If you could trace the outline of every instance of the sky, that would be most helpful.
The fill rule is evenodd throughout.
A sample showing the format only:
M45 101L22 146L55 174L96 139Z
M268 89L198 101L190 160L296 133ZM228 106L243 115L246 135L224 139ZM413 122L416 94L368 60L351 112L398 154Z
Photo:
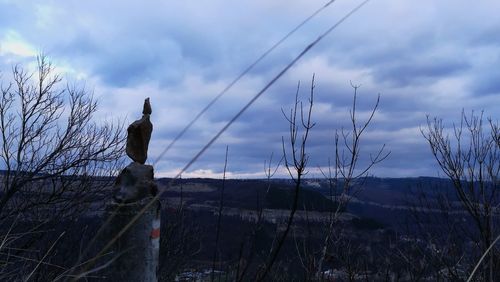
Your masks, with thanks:
M184 173L182 177L222 177L226 145L228 151L227 178L264 178L264 163L273 155L272 163L276 165L282 154L282 136L288 153L288 124L282 113L293 106L298 83L300 101L307 102L313 74L316 78L312 119L316 124L308 138L309 177L322 177L319 168L326 169L335 152L334 131L350 128L349 114L354 92L351 84L360 86L357 91L357 111L359 123L366 119L380 93L380 103L372 122L361 139L360 168L384 145L390 157L372 168L369 174L380 177L442 176L420 130L425 129L427 116L442 118L447 126L459 121L461 112L484 111L485 116L498 120L500 96L500 1L432 0L412 1L372 0L341 24L313 48L273 85ZM117 1L44 1L0 0L0 71L7 74L14 64L33 65L37 54L44 53L68 82L85 86L100 101L95 121L122 119L128 123L140 118L144 99L150 97L153 110L151 118L154 125L147 163L153 163L168 144L206 105L246 68L281 38L328 1L251 0L233 1L208 0L194 1ZM362 1L337 0L285 41L245 76L200 118L186 134L155 165L155 176L173 176L256 94L310 43ZM287 173L281 165L275 177L286 177Z

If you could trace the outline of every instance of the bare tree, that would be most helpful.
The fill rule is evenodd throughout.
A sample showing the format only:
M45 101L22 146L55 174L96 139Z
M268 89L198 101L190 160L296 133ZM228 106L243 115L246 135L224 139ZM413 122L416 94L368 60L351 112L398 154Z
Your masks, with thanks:
M105 188L111 180L123 151L124 131L122 125L103 121L95 122L93 117L97 109L97 102L87 89L63 84L63 80L55 71L52 65L44 55L37 57L37 70L31 73L21 66L17 65L12 68L12 81L0 84L0 168L2 169L0 195L0 219L7 219L15 217L20 220L52 222L76 217L96 203L102 203L107 194ZM38 236L31 236L34 241Z
M321 277L324 261L332 242L333 234L335 227L341 213L347 205L351 197L355 195L360 190L352 188L358 179L362 182L369 173L372 167L386 159L390 153L385 148L384 143L375 154L369 154L369 159L365 165L361 166L359 162L362 156L361 149L361 143L363 135L371 123L379 106L380 96L378 96L375 104L371 109L370 114L366 120L360 123L357 117L357 93L360 86L351 84L354 90L352 106L350 110L350 127L335 131L334 142L334 160L333 169L330 160L327 172L320 168L323 175L328 181L330 192L330 198L332 202L336 203L336 208L331 210L328 225L326 230L321 252L319 252L319 257L314 259L317 261L316 268L316 277Z
M90 92L70 86L60 87L62 80L44 56L39 56L37 71L31 74L18 65L13 68L13 81L6 86L2 84L0 102L1 166L5 169L2 179L2 195L0 199L0 211L3 216L23 212L38 206L48 207L57 203L59 207L65 207L66 202L60 200L72 193L72 199L82 203L87 199L85 193L92 188L88 176L109 176L123 152L122 147L124 138L122 126L110 123L98 124L93 121L93 115L96 111L98 105Z
M499 233L498 227L500 196L498 174L500 170L500 149L498 123L491 119L485 120L482 112L478 115L473 112L468 116L462 111L460 123L454 124L448 133L442 120L437 118L427 120L427 128L421 132L429 144L432 152L439 166L453 184L458 198L462 206L471 218L476 230L476 240L481 252L485 252ZM488 255L488 259L482 271L483 281L495 281L500 278L499 267L499 252L495 247Z
M311 82L310 95L307 109L304 112L303 105L299 100L299 95L300 83L298 84L295 99L295 104L288 115L282 110L283 114L289 125L289 140L290 152L287 152L284 137L282 137L283 163L290 176L294 183L294 191L289 215L284 224L283 231L277 235L272 247L271 247L267 261L256 274L255 280L259 281L263 281L270 272L286 240L293 223L295 214L298 208L298 202L303 178L307 173L306 167L308 166L309 157L306 151L306 146L310 131L315 125L312 121L311 117L312 113L314 94L314 75ZM299 128L303 129L300 132Z

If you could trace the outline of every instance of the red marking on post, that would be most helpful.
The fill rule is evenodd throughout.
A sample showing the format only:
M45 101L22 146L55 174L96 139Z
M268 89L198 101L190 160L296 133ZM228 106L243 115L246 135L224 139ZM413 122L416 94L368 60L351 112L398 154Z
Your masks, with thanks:
M160 236L160 230L158 227L157 229L153 229L151 233L151 238L154 239L158 239Z

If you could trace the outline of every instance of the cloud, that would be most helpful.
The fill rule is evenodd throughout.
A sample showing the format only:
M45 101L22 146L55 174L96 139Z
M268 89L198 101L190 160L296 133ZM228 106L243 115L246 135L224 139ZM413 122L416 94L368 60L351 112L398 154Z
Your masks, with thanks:
M357 94L359 122L366 118L380 93L381 103L363 143L363 160L385 143L391 152L390 158L375 168L374 173L380 176L402 176L437 175L434 161L417 129L425 122L426 115L439 116L451 121L456 120L462 108L484 110L488 116L499 117L497 106L500 101L497 65L499 60L500 42L497 37L500 21L495 13L500 7L497 3L471 3L467 1L421 1L412 3L381 0L370 3L346 21L307 54L245 112L193 166L189 175L220 176L226 145L230 146L230 177L263 177L263 163L273 152L276 160L282 151L281 138L288 136L288 125L281 112L292 107L298 81L301 102L307 100L312 74L316 75L314 119L317 124L311 135L309 150L312 167L326 165L333 152L332 146L334 130L349 127L349 113L354 91L350 83L361 85ZM177 2L69 1L34 4L29 1L0 1L0 62L3 71L8 71L12 63L25 63L40 50L46 53L66 79L87 85L100 101L97 120L120 118L130 122L139 117L143 98L152 97L154 131L150 149L150 161L154 160L169 143L201 109L268 48L321 5L310 1L189 1ZM337 1L286 41L238 83L202 117L156 166L157 175L172 175L186 164L242 107L311 42L356 4L350 1Z
M421 57L419 60L409 60L398 63L386 65L378 69L375 69L373 74L376 80L380 82L387 82L400 87L409 86L409 85L413 86L421 84L431 84L436 81L445 77L453 75L465 70L469 67L466 62L441 60L433 58L426 59Z
M33 57L37 55L36 49L27 42L16 32L12 30L7 30L4 35L0 42L0 56L6 56L11 55L23 57Z

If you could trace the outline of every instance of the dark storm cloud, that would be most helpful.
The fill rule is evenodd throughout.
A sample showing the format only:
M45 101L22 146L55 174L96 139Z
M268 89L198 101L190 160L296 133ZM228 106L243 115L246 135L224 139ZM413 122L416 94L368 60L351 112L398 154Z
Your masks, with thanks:
M376 80L382 83L386 82L398 87L402 87L411 85L426 84L430 84L441 78L457 74L469 68L469 66L466 62L460 61L453 61L434 59L431 58L427 61L421 61L422 57L420 60L404 59L401 62L382 66L382 67L373 69L373 75Z
M477 67L477 71L474 75L470 83L470 91L472 95L478 97L490 95L500 95L500 70L496 67L500 61L500 53L494 55L495 58L491 58L491 65L482 65Z
M472 89L476 95L482 96L483 95L499 95L500 93L500 83L499 78L500 72L494 71L493 72L493 73L484 74L484 76L478 79Z
M101 56L107 59L105 61L95 63L95 71L103 80L107 84L121 87L139 83L150 80L160 80L172 83L179 80L183 74L182 68L175 68L175 70L170 69L164 70L164 66L173 65L180 65L182 58L182 54L180 49L175 42L164 41L154 42L156 48L152 48L151 43L131 40L130 42L124 42L118 46L110 46L106 53Z
M491 26L493 27L489 27L475 35L470 39L469 40L469 44L479 46L491 46L495 47L499 45L500 43L500 27L498 26Z

